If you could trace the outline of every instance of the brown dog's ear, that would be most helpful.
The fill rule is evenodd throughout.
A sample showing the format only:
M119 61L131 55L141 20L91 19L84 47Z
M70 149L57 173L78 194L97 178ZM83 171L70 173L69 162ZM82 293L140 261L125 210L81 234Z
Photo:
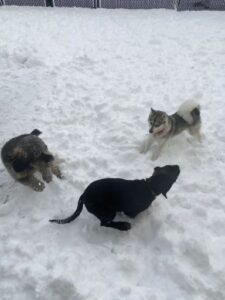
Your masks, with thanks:
M21 172L26 170L27 168L28 170L29 164L29 163L21 159L16 159L12 164L13 167L16 172Z
M40 157L40 159L47 163L53 161L54 160L54 156L51 154L46 153L42 153Z

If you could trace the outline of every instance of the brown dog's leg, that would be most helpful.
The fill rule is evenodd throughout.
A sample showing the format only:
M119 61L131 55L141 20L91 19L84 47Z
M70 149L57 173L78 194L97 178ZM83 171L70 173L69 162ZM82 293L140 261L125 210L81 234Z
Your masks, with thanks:
M37 162L31 166L35 167L33 168L40 172L44 181L48 183L52 181L51 167L48 165L50 164L43 161L39 161Z
M57 177L61 179L63 179L63 176L59 167L53 163L51 166L51 172Z
M52 179L51 168L47 167L42 167L44 168L40 169L40 171L42 175L43 180L48 183L52 181Z
M45 184L41 181L36 178L32 175L28 176L24 178L19 179L18 181L23 184L28 186L34 190L38 192L40 192L44 190L45 186Z

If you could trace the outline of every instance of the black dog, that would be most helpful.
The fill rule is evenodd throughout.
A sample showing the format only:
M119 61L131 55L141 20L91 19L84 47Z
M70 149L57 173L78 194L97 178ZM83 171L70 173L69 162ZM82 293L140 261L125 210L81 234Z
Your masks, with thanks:
M123 212L129 217L133 218L138 214L148 208L158 195L162 194L167 198L166 194L170 189L179 175L181 169L176 165L169 165L162 167L156 167L152 176L149 178L141 180L129 180L108 178L95 181L88 186L80 197L77 208L73 215L65 219L58 219L50 220L50 222L54 222L61 224L69 223L79 216L82 210L84 204L89 212L95 215L101 222L101 226L110 227L120 230L128 230L131 228L131 224L127 222L117 222L113 221L117 212Z

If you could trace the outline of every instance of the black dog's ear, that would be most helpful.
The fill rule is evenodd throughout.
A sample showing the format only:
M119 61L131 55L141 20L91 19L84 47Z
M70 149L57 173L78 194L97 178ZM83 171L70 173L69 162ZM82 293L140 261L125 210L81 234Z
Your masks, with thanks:
M152 107L151 110L152 113L155 112L155 111Z
M34 129L30 134L32 135L39 136L42 132L37 129Z
M54 160L54 156L51 154L42 153L40 157L40 159L47 163L53 161Z
M176 181L178 176L179 176L180 171L179 166L175 165L173 166L167 165L169 166L160 167L156 167L154 168L154 172L152 176L150 181L153 189L156 195L162 194L165 198L167 198L167 194L168 192Z
M155 167L154 170L156 172L157 172L162 168L158 167Z
M155 166L154 171L152 175L153 176L160 175L161 168L160 167L156 167Z
M17 159L12 163L12 165L13 167L16 172L21 172L26 170L27 168L28 170L29 164L30 163L23 161L25 160Z

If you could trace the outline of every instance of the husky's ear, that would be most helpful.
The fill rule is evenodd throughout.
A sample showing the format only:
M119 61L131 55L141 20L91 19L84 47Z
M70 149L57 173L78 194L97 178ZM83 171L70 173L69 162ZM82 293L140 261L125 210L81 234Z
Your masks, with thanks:
M156 111L151 107L151 108L150 112L153 113Z

